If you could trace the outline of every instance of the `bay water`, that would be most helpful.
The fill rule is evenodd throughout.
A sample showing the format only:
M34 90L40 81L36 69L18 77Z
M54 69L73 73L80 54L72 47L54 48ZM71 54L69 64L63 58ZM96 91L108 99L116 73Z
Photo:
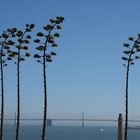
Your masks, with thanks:
M88 126L84 127L76 126L57 126L47 127L47 140L117 140L117 127L115 126L103 126L99 125L101 126ZM22 124L20 128L20 140L41 140L41 132L42 126L40 125L26 125ZM15 132L16 128L14 125L10 124L6 124L4 128L4 140L14 140L15 138ZM129 140L140 140L140 130L130 129L128 132L128 136Z

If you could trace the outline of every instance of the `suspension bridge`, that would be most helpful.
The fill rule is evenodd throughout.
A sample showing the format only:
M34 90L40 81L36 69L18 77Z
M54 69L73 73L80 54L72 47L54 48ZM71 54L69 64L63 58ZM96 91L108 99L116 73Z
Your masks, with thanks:
M52 126L52 123L55 122L65 121L70 122L81 122L81 126L83 127L85 126L85 122L118 122L118 119L111 119L99 118L101 119L97 118L85 118L85 116L83 112L82 115L80 118L48 118L47 120L48 126ZM24 121L41 121L44 119L40 118L22 118L19 120ZM6 118L3 120L8 121L14 121L15 125L16 123L16 113L14 118ZM129 119L128 123L129 122L136 123L140 123L140 120L136 119ZM139 126L136 127L140 128Z

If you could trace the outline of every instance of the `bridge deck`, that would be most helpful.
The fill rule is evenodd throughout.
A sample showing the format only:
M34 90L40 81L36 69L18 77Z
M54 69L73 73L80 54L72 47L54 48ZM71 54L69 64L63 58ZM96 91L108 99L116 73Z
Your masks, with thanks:
M82 120L87 121L103 121L106 122L104 121L109 122L115 122L119 120L115 119L74 119L60 118L56 118L50 119L50 118L47 120L58 121L84 121ZM19 120L26 121L39 121L44 119L36 118L22 118ZM140 122L140 120L129 120L129 122ZM10 120L8 121L12 120L11 121L16 119L10 119L8 118L3 120Z

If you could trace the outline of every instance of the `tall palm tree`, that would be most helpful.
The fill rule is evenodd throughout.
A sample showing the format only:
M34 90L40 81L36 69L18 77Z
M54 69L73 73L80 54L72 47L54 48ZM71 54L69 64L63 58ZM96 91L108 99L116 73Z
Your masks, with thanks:
M30 55L30 53L28 52L24 52L28 50L28 46L25 46L30 44L29 38L30 40L31 38L32 37L28 34L26 33L31 32L35 25L33 24L26 24L26 27L24 31L18 30L15 28L15 32L13 34L14 40L13 38L14 42L14 46L13 50L10 50L9 55L9 59L14 59L14 57L16 61L15 62L17 69L17 116L16 133L16 140L19 140L19 136L20 124L20 63L25 60L25 57L29 57ZM12 33L12 30L11 31Z
M45 33L41 32L38 32L37 35L39 38L40 39L35 39L34 42L38 44L38 47L36 49L40 51L41 55L39 54L35 54L33 57L39 59L36 61L42 64L43 73L44 93L44 114L43 119L42 136L42 140L45 140L46 138L46 134L47 118L47 87L46 72L46 68L47 64L45 63L49 62L52 62L52 56L57 54L54 52L50 52L49 54L48 49L48 47L57 47L57 45L54 40L55 37L59 37L60 36L59 33L54 33L52 32L56 30L54 29L59 29L63 28L59 25L63 22L64 18L62 17L56 17L56 19L50 19L50 21L51 23L44 26Z
M139 47L140 41L140 34L138 34L138 37L135 41L133 37L129 37L129 40L133 42L133 44L131 45L127 43L123 44L124 47L127 48L125 51L122 52L127 56L121 58L126 62L126 63L122 65L126 68L126 72L125 87L125 131L124 140L127 140L128 138L128 113L129 115L128 110L128 98L129 84L129 80L130 66L135 64L134 61L136 59L140 59L140 57L135 54L138 52L140 52L140 45Z

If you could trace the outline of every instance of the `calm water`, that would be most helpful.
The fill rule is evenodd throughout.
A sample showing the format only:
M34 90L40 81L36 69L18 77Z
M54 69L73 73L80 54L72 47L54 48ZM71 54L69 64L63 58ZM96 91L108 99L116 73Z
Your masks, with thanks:
M117 140L117 128L115 127L103 127L99 126L95 127L88 126L90 127L86 127L70 126L55 126L51 127L48 127L47 134L47 140ZM42 138L40 137L41 131L41 126L37 125L22 125L21 127L20 140L39 140ZM5 128L5 140L14 140L15 138L15 127L12 125L6 125ZM129 130L129 140L140 140L140 130ZM103 129L103 131L100 130Z

